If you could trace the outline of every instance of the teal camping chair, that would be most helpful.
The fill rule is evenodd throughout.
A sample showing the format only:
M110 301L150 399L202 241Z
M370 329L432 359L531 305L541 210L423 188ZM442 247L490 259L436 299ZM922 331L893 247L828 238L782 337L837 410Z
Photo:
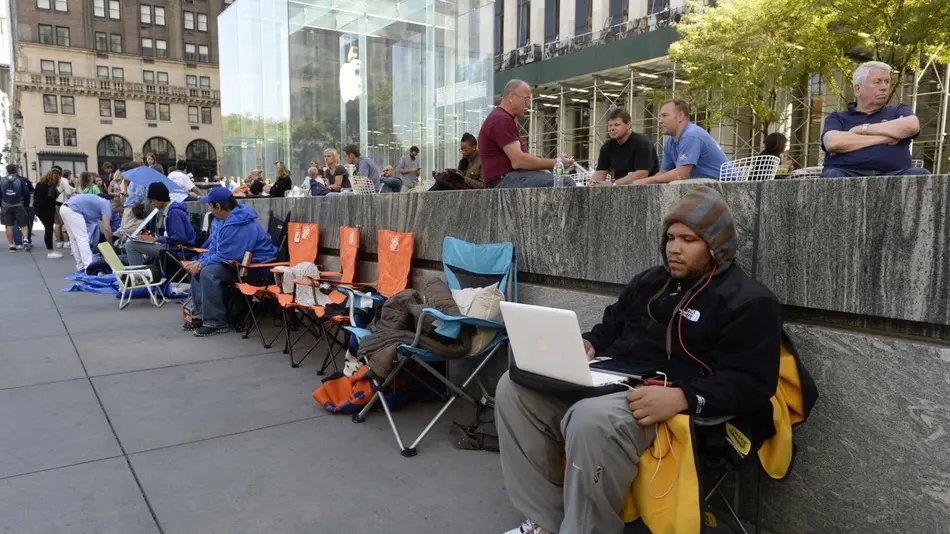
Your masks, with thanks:
M358 414L353 415L353 422L363 422L376 403L380 401L403 457L414 457L417 453L417 447L454 402L459 397L477 410L493 409L494 400L478 376L488 363L499 354L507 352L501 349L506 346L508 337L503 323L490 320L463 316L448 316L432 308L425 308L417 323L414 343L399 345L395 368L377 387L374 396ZM445 237L442 251L443 270L448 287L453 290L487 287L497 283L499 292L511 301L517 301L517 271L513 245L509 243L487 244L473 244L451 237ZM411 362L429 373L445 387L448 394L438 393L445 403L410 446L406 447L393 418L390 408L382 392L387 391L402 371ZM479 328L479 335L491 339L477 351L462 358L474 363L474 369L459 386L446 377L449 362L458 358L449 359L418 347L425 315L436 317L437 333L454 339L461 333L463 324ZM474 380L483 395L477 401L464 391ZM369 332L364 329L349 329L361 337ZM432 366L445 363L445 376Z

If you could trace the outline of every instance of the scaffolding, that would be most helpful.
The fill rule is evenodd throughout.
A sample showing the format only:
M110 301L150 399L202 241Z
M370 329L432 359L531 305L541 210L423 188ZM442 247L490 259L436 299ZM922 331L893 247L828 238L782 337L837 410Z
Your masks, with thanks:
M646 62L534 87L532 107L518 123L531 153L553 159L558 153L567 154L586 167L594 166L602 144L607 141L607 121L612 108L621 107L631 113L633 130L645 135L653 141L661 158L663 138L656 123L662 102L681 94L690 81L668 58L659 58ZM910 105L920 120L921 131L911 146L912 158L935 173L950 172L950 149L946 143L950 97L950 65L941 65L931 60L917 73L906 73L899 78L892 102ZM837 85L846 88L844 98L829 93L829 84L818 75L813 75L798 91L782 94L777 103L781 117L769 130L784 133L789 140L788 153L796 169L822 164L821 134L825 117L831 112L842 109L854 98L848 77L839 78ZM751 112L746 109L734 110L727 119L712 123L712 117L723 114L693 107L691 119L708 130L731 160L757 154L762 148L763 136L752 127Z

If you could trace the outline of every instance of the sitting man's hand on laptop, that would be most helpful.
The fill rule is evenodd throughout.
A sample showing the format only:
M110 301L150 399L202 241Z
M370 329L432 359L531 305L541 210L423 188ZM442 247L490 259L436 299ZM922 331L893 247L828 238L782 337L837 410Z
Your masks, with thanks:
M583 340L586 355L588 360L592 360L595 356L596 350L590 342L586 339Z
M666 421L681 412L687 410L688 404L683 390L675 387L653 386L642 386L627 392L627 399L629 407L639 426L646 427Z

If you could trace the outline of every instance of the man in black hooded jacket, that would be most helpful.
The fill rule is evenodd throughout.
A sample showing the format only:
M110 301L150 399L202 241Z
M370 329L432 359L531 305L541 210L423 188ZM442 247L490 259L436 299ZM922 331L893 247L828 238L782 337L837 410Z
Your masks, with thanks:
M583 336L588 358L606 355L630 373L647 377L666 375L671 386L645 385L630 391L583 399L575 403L520 386L504 374L496 390L496 413L503 474L512 503L528 520L509 533L536 534L555 532L562 534L621 533L624 527L620 515L626 494L637 473L639 457L654 438L655 425L681 413L709 416L732 415L773 433L770 401L778 384L782 329L781 306L773 294L734 263L737 247L736 230L727 205L715 190L701 186L687 192L665 219L662 246L664 264L635 275L616 303L606 308L602 322ZM566 471L560 452L566 452Z

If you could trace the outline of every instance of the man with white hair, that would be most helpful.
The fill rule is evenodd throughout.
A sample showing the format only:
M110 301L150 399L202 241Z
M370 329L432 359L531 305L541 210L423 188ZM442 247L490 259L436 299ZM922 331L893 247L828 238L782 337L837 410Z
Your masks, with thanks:
M854 72L852 79L856 101L848 105L847 111L834 112L826 118L822 135L822 146L826 154L822 177L848 177L890 175L917 175L930 174L929 170L912 166L909 147L911 140L918 135L920 128L918 119L907 105L888 106L891 83L891 67L885 63L873 61L861 64Z

